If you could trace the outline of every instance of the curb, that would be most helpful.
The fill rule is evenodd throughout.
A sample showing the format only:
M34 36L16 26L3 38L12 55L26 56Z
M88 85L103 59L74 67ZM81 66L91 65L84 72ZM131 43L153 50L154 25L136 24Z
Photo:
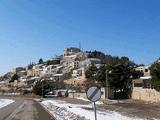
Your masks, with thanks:
M37 102L49 115L53 117L54 120L57 120L54 115L49 112L49 110L48 110L39 102L35 100L33 101Z

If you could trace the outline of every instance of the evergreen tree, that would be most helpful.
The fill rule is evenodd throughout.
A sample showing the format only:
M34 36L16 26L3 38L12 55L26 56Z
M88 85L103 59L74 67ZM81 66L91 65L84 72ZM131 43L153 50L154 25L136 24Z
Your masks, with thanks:
M16 74L15 74L10 78L12 79L8 82L14 82L14 81L19 79L19 76Z
M89 67L89 69L85 72L86 78L94 80L96 80L96 75L98 70L96 66L92 65L93 66Z
M37 63L42 64L43 64L43 59L42 58L38 60L40 61Z
M155 62L155 63L151 65L150 69L151 75L152 76L151 83L154 87L156 90L160 91L160 63L159 62Z

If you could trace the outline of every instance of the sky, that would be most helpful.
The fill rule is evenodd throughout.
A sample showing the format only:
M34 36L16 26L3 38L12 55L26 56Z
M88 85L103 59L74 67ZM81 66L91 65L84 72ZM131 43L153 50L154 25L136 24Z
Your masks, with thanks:
M114 56L128 56L133 61L138 64L142 63L147 65L150 64L160 57L160 9L160 0L1 0L0 3L0 76L15 67L24 66L32 62L37 62L41 58L46 60L57 55L62 54L64 48L69 47L79 47L80 42L82 49L87 51L94 50L98 50Z

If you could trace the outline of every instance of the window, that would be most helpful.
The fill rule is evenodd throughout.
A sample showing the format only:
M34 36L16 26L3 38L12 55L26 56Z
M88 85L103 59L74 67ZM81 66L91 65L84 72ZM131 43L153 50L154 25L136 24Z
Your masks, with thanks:
M148 69L145 69L145 72L148 72Z

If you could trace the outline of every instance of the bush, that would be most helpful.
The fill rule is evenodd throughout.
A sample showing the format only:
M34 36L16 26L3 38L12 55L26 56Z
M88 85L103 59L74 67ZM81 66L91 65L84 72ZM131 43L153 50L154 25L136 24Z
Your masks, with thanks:
M60 90L58 93L58 97L62 97L62 92Z
M151 72L151 77L152 75L151 83L153 87L154 85L154 88L158 91L160 91L160 63L159 63L155 62L157 63L152 64L150 68Z
M42 96L42 92L43 94L43 96L50 91L53 90L53 86L54 87L52 83L46 80L42 81L38 81L34 87L33 88L33 92L34 94ZM43 93L42 91L43 88Z

